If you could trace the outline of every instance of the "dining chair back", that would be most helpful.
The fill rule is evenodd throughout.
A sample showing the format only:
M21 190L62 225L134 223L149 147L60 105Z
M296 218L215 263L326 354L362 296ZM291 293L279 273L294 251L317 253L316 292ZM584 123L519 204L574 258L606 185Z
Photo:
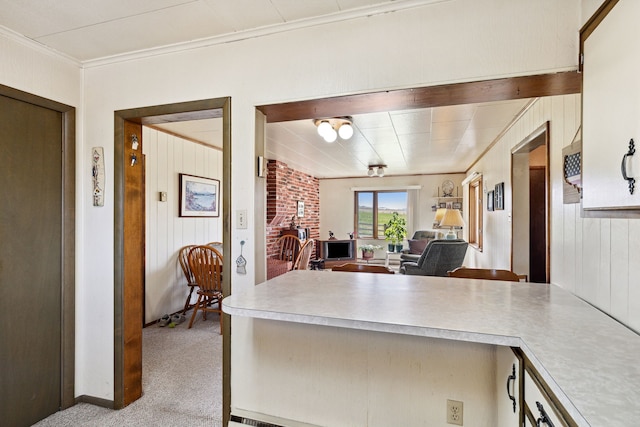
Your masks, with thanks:
M301 248L301 242L299 238L293 235L283 235L276 241L276 245L277 251L276 258L285 261L289 261L293 264L296 260Z
M189 266L188 259L188 255L190 250L197 245L186 245L179 250L178 255L178 260L186 280L189 292L188 293L182 313L183 315L191 306L192 308L191 301L193 291L197 286L196 282Z
M349 263L345 263L347 264L337 265L331 268L332 271L353 272L363 272L385 274L394 274L394 271L385 266L379 265L365 264Z
M498 280L519 282L520 278L517 274L509 270L497 269L467 268L461 267L448 272L448 277L465 278L470 278L490 280Z
M314 239L308 239L302 246L297 257L293 267L294 270L305 270L309 268L309 264L314 248Z
M215 242L210 242L205 245L210 246L219 251L221 253L219 254L224 254L223 251L222 247L223 243L218 241L213 241Z
M222 327L223 319L221 307L221 302L223 297L222 286L222 274L223 258L219 251L207 245L200 245L193 248L189 251L188 260L190 268L193 274L198 287L197 292L198 296L188 328L191 328L198 311L202 311L204 320L206 320L206 312L218 312L220 316L220 333L222 333Z

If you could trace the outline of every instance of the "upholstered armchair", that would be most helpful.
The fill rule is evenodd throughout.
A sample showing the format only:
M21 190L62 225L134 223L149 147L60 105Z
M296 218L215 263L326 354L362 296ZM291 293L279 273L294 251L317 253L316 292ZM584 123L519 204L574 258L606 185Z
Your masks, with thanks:
M442 234L438 231L426 230L419 230L414 233L412 238L408 240L408 249L403 251L400 257L400 261L401 265L406 262L417 262L427 245L430 241L442 238Z
M438 276L447 277L447 272L462 266L468 245L467 242L461 239L455 239L449 240L444 239L440 240L432 240L427 245L417 262L405 262L400 267L400 274L417 275Z

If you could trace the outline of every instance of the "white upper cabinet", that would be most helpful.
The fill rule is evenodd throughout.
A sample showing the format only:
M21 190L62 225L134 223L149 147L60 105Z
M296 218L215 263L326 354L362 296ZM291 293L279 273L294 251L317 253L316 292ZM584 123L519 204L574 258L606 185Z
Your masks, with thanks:
M640 209L640 37L638 31L638 21L640 17L640 0L620 0L598 24L596 19L590 33L583 28L581 36L584 40L583 93L583 168L582 172L583 196L583 207L586 211L606 209ZM636 146L634 155L627 155L632 138ZM632 181L624 179L625 172L627 177L637 180L630 191Z

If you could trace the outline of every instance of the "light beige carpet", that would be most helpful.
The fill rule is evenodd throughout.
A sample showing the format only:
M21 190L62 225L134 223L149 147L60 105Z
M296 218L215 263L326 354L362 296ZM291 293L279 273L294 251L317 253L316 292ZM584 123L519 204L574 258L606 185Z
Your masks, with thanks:
M34 425L40 427L83 426L222 426L222 337L219 333L218 315L210 312L207 320L203 321L199 313L192 329L187 329L190 311L185 322L172 328L154 325L143 329L143 397L122 410L111 410L84 403L78 404L66 410L54 414Z

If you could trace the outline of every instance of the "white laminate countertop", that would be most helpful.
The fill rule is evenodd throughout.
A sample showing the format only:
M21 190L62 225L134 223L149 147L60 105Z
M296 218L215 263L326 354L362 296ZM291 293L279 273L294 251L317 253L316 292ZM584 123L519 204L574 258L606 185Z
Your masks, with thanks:
M520 347L543 377L560 402L579 425L596 427L637 426L640 422L640 336L626 327L565 290L553 285L433 277L321 271L293 271L256 286L249 291L233 294L223 300L223 310L230 315L449 339L507 346Z

